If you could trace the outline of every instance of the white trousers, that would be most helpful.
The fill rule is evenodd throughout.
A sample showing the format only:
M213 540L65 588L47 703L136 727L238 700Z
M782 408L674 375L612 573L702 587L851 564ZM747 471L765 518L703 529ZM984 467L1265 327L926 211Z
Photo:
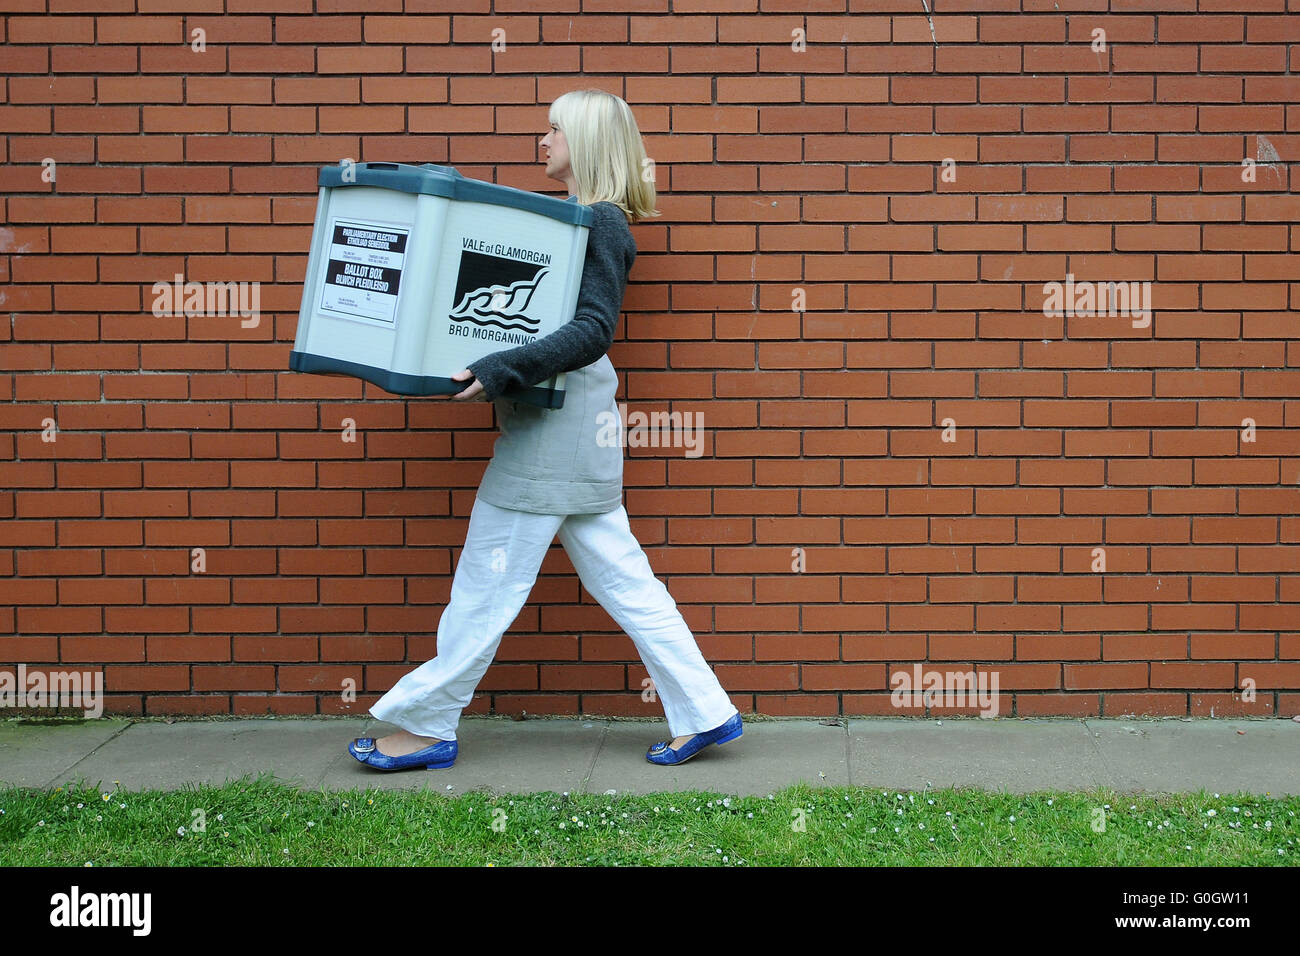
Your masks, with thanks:
M450 598L437 628L437 656L402 677L369 711L372 716L420 736L454 740L459 717L493 659L505 630L512 624L528 598L545 555L556 533L584 585L632 640L650 676L674 737L712 730L738 712L703 657L667 588L653 575L646 556L631 530L624 505L606 514L545 515L500 508L476 497L462 554L455 569Z

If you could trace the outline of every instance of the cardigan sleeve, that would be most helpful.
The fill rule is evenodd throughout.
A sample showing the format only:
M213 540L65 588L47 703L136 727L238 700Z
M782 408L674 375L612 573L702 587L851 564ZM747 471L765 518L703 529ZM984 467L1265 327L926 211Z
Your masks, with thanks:
M612 344L628 276L636 251L624 212L612 203L600 202L592 205L593 223L588 238L581 281L574 318L557 330L526 345L490 353L470 363L468 367L482 384L485 396L490 400L498 398L507 390L531 386L561 372L570 372L590 364L606 353Z

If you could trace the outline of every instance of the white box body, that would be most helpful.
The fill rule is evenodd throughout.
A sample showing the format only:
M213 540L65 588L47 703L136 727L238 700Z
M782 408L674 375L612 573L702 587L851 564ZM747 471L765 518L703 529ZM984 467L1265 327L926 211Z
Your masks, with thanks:
M465 178L449 167L371 163L323 169L291 370L354 375L400 395L455 394L470 384L449 378L485 353L521 346L553 332L574 318L592 212L574 202ZM549 408L563 406L563 372L535 386L506 393L506 397Z

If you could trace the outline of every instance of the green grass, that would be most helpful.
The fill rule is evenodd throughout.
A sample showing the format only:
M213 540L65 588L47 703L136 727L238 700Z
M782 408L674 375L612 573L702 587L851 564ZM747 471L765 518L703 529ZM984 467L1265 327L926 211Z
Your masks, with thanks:
M762 797L738 797L706 792L674 792L646 796L542 793L499 796L483 790L452 796L436 790L302 790L261 776L213 786L142 792L72 783L52 790L0 787L0 866L61 866L600 865L816 866L863 865L1293 866L1300 860L1300 797L1215 794L1125 795L1105 790L1021 795L962 789L903 792L874 788L793 786ZM1093 830L1100 809L1104 816L1104 831Z

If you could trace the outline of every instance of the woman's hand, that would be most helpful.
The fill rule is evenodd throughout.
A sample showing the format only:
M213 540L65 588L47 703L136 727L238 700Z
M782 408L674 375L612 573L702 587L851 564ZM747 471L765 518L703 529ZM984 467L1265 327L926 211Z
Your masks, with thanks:
M469 386L462 391L452 396L453 400L464 401L487 401L481 382L476 379ZM452 375L451 380L458 382L462 382L474 377L472 371L467 368Z

